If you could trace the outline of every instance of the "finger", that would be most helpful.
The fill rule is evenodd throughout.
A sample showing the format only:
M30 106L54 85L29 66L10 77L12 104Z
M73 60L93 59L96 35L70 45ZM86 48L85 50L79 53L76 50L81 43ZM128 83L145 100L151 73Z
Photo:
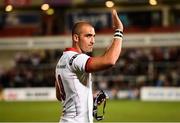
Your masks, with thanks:
M117 15L118 17L117 12L115 9L112 9L112 14L113 20L116 19L117 19Z
M120 23L119 17L116 10L114 9L112 9L112 15L113 27L115 27L115 28L119 27Z
M114 8L112 11L112 13L114 17L118 17L117 12Z

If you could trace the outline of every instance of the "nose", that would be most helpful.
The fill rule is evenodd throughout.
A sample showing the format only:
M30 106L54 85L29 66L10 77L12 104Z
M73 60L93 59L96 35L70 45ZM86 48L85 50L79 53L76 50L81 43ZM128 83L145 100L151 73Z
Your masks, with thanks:
M96 38L92 37L90 43L93 44L95 43L95 39Z

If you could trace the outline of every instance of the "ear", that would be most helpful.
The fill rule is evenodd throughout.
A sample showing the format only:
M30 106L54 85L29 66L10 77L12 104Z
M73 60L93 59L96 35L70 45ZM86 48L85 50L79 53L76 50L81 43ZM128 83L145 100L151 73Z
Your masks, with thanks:
M76 34L74 34L73 37L73 41L75 41L77 43L79 40L79 36Z

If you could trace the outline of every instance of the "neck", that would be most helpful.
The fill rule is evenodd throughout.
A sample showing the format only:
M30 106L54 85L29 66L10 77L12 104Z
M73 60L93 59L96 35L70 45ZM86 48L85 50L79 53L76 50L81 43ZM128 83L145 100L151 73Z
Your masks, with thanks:
M76 44L73 44L72 47L76 49L78 53L82 53L82 51L80 47Z

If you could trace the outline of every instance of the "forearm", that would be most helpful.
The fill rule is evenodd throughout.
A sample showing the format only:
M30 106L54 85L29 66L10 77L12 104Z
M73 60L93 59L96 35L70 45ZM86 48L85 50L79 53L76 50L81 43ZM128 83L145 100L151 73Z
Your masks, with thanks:
M120 39L114 38L111 45L107 50L103 56L104 61L108 62L106 61L110 62L108 63L114 65L118 59L120 55L122 46L122 39Z

